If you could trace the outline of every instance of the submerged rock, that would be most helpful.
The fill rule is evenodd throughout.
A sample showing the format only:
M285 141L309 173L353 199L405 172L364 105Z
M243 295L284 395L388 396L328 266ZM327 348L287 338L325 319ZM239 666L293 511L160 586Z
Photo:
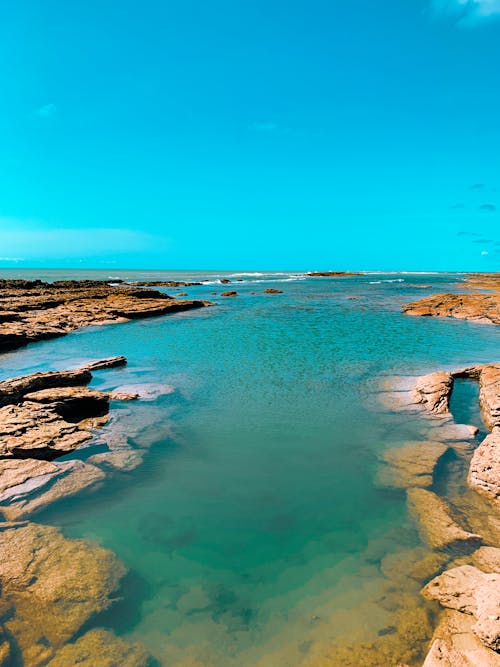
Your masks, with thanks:
M12 607L11 616L3 623L19 651L24 664L33 667L45 665L78 631L91 617L107 608L112 602L112 595L116 590L125 570L111 552L83 541L66 539L56 528L34 524L0 530L0 579L2 583L2 596Z
M77 665L81 667L148 667L151 663L150 657L144 648L138 644L129 644L109 631L102 629L95 629L86 633L74 643L66 645L59 649L53 659L48 663L46 667L73 667Z
M380 485L394 488L427 487L432 485L434 471L440 459L448 450L448 446L437 441L423 441L419 442L409 442L399 447L389 449L384 452L381 457L383 464L377 475L377 480Z
M463 529L454 518L452 508L441 498L431 491L418 488L411 488L407 492L409 511L416 518L422 538L426 542L432 547L438 549L448 549L462 543L468 543L473 544L481 541L481 536Z

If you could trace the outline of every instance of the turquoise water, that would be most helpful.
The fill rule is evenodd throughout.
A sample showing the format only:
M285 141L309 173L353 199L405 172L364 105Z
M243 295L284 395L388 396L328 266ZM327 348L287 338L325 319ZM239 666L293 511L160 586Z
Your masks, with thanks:
M498 354L498 333L494 327L452 320L407 317L400 313L401 304L435 292L457 290L459 277L452 275L373 275L341 279L308 279L296 274L242 275L243 281L230 286L241 295L230 300L210 295L230 288L216 283L221 274L104 273L63 271L35 277L112 277L129 279L208 278L211 284L181 289L192 297L212 298L219 305L199 311L81 331L58 340L47 341L1 357L2 376L66 367L87 359L125 353L129 361L127 368L96 372L93 385L104 390L131 384L170 385L174 391L149 402L114 404L114 418L107 431L124 432L144 455L144 463L133 471L115 473L101 490L58 504L38 518L62 527L66 535L94 539L114 551L130 570L120 603L98 621L122 635L143 641L162 665L181 667L279 667L303 665L324 642L377 640L392 631L392 618L382 600L390 589L414 591L414 605L421 605L417 583L390 581L382 563L385 556L421 546L415 526L407 515L404 493L376 487L377 457L386 447L421 438L428 425L424 418L391 411L373 399L382 376L411 375L495 360ZM262 295L270 284L284 290L284 295ZM419 284L432 284L433 290L418 288Z

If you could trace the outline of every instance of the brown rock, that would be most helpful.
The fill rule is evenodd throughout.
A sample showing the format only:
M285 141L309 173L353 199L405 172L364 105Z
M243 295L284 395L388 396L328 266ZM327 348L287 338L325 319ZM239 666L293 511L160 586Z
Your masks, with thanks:
M441 414L449 412L449 400L453 386L453 379L451 374L440 371L420 377L415 385L413 393L413 398L415 403L423 404L429 411L435 414Z
M235 291L225 291L227 292L222 292L221 295L223 297L233 297L238 296L238 293Z
M495 324L500 324L500 294L437 294L403 306L402 311L408 315L420 316L451 317Z
M422 538L426 542L432 547L438 549L447 549L462 543L476 543L482 540L481 536L464 530L457 522L454 517L452 508L442 499L433 492L418 488L412 488L407 491L408 504L410 512L417 520Z
M53 283L42 283L41 281L28 285L24 282L0 281L0 317L3 322L0 338L0 350L14 349L35 341L62 336L81 327L98 324L105 324L143 317L156 316L211 305L201 300L179 301L162 292L123 284L118 286L99 281L57 281Z
M2 594L13 606L13 615L4 624L19 649L24 664L33 667L40 667L53 657L56 651L69 641L88 619L107 608L111 603L111 597L124 573L124 569L111 552L79 540L66 540L56 528L32 524L20 527L10 528L0 532L0 577L2 581Z
M25 395L32 392L53 388L80 386L88 384L92 378L90 371L85 369L77 369L79 370L57 371L42 373L35 373L27 376L17 377L0 382L0 406L16 403L22 400Z
M468 485L496 504L500 504L500 427L496 427L481 443L474 452L470 465L468 479Z
M440 459L448 450L448 446L436 441L423 441L419 442L409 442L399 447L388 449L382 455L382 467L378 470L377 481L382 486L398 488L420 487L424 488L432 485L434 471Z
M230 284L232 280L225 278L222 279L221 278L219 282L222 284Z
M90 362L80 366L79 370L88 371L92 372L93 371L105 369L125 366L127 364L127 360L125 356L117 356Z
M439 624L434 633L430 649L424 663L423 667L500 667L500 655L486 647L482 643L471 631L475 620L470 616L453 610L446 610L441 616Z
M428 599L438 600L442 606L472 615L476 618L476 622L471 628L475 635L488 647L496 651L500 648L500 574L486 574L472 566L464 565L446 571L427 584L421 592Z
M150 659L144 648L138 644L129 644L109 631L102 629L95 629L86 633L73 644L68 644L57 651L55 657L48 663L46 667L73 667L77 665L81 667L148 667Z
M472 560L475 566L486 573L500 573L500 548L488 546L481 547L472 554Z
M486 425L490 430L500 426L500 364L482 366L479 379L480 391L480 404L483 418Z
M264 294L282 294L283 292L283 291L278 289L272 288L267 288L264 290Z

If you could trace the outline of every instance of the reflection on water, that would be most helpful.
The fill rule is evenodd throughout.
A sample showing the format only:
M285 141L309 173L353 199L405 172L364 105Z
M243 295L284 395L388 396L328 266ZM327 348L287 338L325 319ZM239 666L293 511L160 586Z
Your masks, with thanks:
M266 283L252 283L252 275L236 286L240 296L207 310L81 332L4 357L3 374L69 366L67 362L124 353L129 359L129 367L96 373L93 385L102 389L140 383L172 385L176 391L151 401L117 408L111 429L126 434L138 449L146 450L142 467L115 475L101 492L60 504L39 519L63 526L66 535L91 538L114 550L131 571L123 587L124 599L98 621L145 644L162 665L181 667L283 667L296 666L417 664L431 632L433 606L425 606L417 591L435 571L437 555L427 551L406 511L405 492L380 488L374 483L380 451L409 440L419 440L428 427L424 419L382 410L370 397L376 375L422 374L436 368L453 368L493 360L496 344L493 327L451 320L441 321L400 315L399 304L424 296L417 284L432 283L438 292L450 289L454 276L403 276L403 282L392 282L395 276L364 276L347 280L309 279L279 276L289 281L282 296L262 295ZM189 296L209 298L213 285L185 288ZM276 276L259 276L258 280L276 280Z

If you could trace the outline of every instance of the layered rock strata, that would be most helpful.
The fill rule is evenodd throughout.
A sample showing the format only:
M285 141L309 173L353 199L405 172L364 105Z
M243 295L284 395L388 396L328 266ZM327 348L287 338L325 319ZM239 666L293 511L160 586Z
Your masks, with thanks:
M401 308L405 314L415 316L449 317L499 325L500 323L500 294L496 293L488 294L437 294L405 305Z
M39 373L0 382L0 510L6 518L13 520L30 515L57 499L73 494L103 481L105 473L91 462L74 459L58 462L57 459L90 442L94 436L94 432L108 420L110 400L136 398L138 394L124 393L108 393L90 389L86 386L93 377L89 368L100 369L123 365L126 361L124 357L115 357L88 364L77 370Z
M75 330L89 325L104 324L160 315L202 307L211 304L200 300L179 300L161 292L123 284L113 285L99 281L57 281L53 283L45 283L41 281L5 280L0 282L0 351L15 349L35 341L63 336Z

